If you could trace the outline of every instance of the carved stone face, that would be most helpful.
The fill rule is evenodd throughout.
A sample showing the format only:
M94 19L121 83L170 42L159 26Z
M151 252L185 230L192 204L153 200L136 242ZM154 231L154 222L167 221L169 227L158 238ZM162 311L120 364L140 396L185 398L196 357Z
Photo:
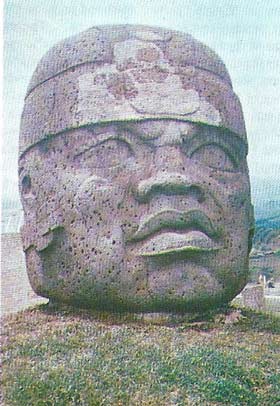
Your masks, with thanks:
M25 216L22 236L30 282L37 293L57 300L96 308L137 311L192 311L229 301L245 286L253 220L248 173L246 161L247 141L245 125L241 106L224 63L212 50L187 34L158 27L119 25L93 27L56 45L42 58L32 77L25 100L21 123L19 171L20 189Z
M171 119L161 119L96 125L70 130L39 142L23 155L20 161L20 176L21 192L25 213L24 236L32 235L31 242L25 241L27 267L33 288L42 295L64 301L91 306L146 311L186 311L229 300L244 286L248 268L248 252L251 240L250 231L252 219L250 193L245 144L240 137L220 128Z

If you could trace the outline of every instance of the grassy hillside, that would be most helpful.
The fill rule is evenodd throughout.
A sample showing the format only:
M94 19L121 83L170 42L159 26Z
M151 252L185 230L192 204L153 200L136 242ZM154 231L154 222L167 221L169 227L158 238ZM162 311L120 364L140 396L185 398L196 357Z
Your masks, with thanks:
M270 218L257 219L255 225L255 231L253 243L253 249L250 256L250 260L249 264L250 272L249 280L252 282L256 282L261 274L266 276L268 281L272 277L276 283L276 281L280 282L280 214L269 217Z
M70 309L55 311L43 305L35 309L22 312L4 319L3 346L3 389L6 406L65 406L69 405L114 406L135 405L139 406L204 405L277 405L280 400L280 373L279 369L280 325L278 318L254 313L233 313L227 316L221 315L210 317L205 321L177 320L156 318L152 323L147 319L134 318L130 316L113 316L95 314L84 311L74 312Z

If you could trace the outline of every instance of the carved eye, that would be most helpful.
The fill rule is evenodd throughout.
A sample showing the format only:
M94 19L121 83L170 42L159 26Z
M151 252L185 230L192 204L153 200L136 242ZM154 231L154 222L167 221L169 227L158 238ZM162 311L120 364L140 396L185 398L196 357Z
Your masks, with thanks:
M201 163L212 168L220 170L229 171L233 171L236 167L236 162L223 148L216 144L209 144L200 147L192 153L192 158Z
M85 151L76 156L82 157L83 161L86 161L91 167L96 168L107 168L119 166L124 164L129 157L131 156L132 152L130 145L125 140L117 139L110 139L103 141L98 144L91 147Z

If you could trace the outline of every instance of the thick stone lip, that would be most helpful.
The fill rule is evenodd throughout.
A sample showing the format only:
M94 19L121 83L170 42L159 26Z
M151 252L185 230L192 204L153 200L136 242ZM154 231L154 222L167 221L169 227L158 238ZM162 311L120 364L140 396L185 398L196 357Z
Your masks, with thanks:
M201 253L209 253L217 251L223 248L222 244L217 243L204 233L199 231L188 230L190 231L183 233L166 232L162 232L155 236L149 239L139 250L137 255L143 257L158 257L166 255L184 253L190 256Z
M196 210L182 211L174 209L163 209L141 220L138 229L130 239L130 241L139 241L151 236L162 230L171 229L178 231L190 231L190 230L203 232L207 236L211 238L217 237L218 233L209 217L200 210Z
M186 246L184 247L172 249L156 252L151 252L143 253L139 254L139 256L146 257L156 257L173 254L180 253L185 253L191 255L198 253L204 253L217 251L221 249L220 247L206 249L208 248L202 248L191 246Z

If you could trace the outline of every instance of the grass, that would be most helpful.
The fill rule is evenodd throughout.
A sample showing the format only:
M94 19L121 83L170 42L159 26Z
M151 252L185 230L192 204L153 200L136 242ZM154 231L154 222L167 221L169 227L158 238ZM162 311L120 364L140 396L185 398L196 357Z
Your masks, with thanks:
M74 311L70 308L52 309L44 305L5 318L3 336L3 364L2 383L5 406L111 406L120 406L223 405L263 405L272 406L280 404L280 372L279 367L280 329L280 319L269 315L244 311L236 323L227 323L228 318L223 315L216 316L210 315L204 320L161 320L157 318L153 323L133 316L98 314L82 311Z

